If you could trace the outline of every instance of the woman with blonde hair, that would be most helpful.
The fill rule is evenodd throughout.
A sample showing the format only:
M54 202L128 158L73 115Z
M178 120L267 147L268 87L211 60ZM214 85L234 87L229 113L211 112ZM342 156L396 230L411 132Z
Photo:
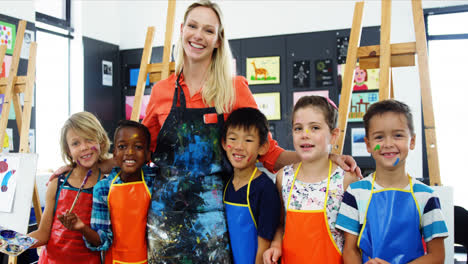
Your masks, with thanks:
M153 263L231 263L229 243L222 199L223 191L223 180L230 176L230 166L221 147L221 131L224 121L232 110L243 107L258 107L244 77L234 75L232 69L232 55L225 33L222 13L218 5L207 0L203 0L190 5L185 13L177 46L176 71L169 77L156 83L153 88L143 124L150 130L152 141L150 150L154 152L152 159L159 169L152 193L152 202L148 214L148 262ZM295 152L284 151L269 134L270 149L259 159L268 170L273 171L298 160ZM355 167L355 162L347 157L335 156L333 157L346 167L342 160L351 160L351 165Z

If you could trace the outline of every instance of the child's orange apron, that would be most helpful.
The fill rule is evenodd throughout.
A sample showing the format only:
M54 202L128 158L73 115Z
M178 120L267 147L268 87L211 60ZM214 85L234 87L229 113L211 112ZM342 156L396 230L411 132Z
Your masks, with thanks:
M112 226L113 238L112 245L106 253L105 258L105 263L147 263L147 252L146 233L147 213L151 198L150 192L145 182L143 175L143 171L141 171L142 181L118 184L114 183L117 178L120 174L120 172L116 175L111 184L108 196L108 204Z
M332 164L330 160L326 194L325 195L324 208L321 210L299 210L289 209L291 195L293 191L296 178L302 163L300 163L295 173L289 194L287 205L285 229L282 247L282 264L301 263L343 263L341 254L334 240L330 231L326 211Z

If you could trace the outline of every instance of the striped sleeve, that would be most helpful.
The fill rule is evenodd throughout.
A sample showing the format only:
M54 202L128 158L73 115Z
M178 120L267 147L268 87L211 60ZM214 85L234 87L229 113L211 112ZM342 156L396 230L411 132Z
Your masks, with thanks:
M422 219L421 223L422 227L422 231L425 242L428 242L435 238L440 237L448 237L448 229L446 223L444 219L443 214L441 207L439 198L432 188L422 183L416 182L413 187L414 193L419 204L422 215Z
M112 243L113 237L111 224L110 219L110 214L108 206L107 199L110 187L112 180L115 175L111 173L107 178L100 181L94 186L93 195L93 200L91 220L90 227L98 233L101 241L101 246L95 247L91 244L85 239L85 243L88 248L93 251L104 251L108 250Z
M344 194L339 213L337 219L336 224L336 228L340 229L346 232L357 236L360 232L359 213L357 204L356 199L351 188L348 189Z

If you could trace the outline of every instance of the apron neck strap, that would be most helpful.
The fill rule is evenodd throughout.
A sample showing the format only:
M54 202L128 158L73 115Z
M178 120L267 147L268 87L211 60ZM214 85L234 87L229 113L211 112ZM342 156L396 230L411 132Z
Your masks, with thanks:
M173 108L177 107L177 102L180 101L180 107L182 108L186 108L186 104L185 97L183 90L180 84L180 77L183 71L181 71L178 75L176 80L176 84L173 98L173 102L172 106ZM179 91L180 89L180 93ZM179 98L180 96L180 100Z

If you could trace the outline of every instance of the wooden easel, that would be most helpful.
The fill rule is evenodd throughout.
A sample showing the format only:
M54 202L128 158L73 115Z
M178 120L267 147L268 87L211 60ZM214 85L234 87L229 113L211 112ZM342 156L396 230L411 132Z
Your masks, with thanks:
M153 27L148 27L145 43L140 66L135 95L131 117L131 120L138 122L140 114L142 101L147 75L149 72L150 82L153 83L166 78L175 71L175 62L170 62L171 44L175 14L176 0L168 0L168 4L166 26L165 38L162 63L158 63L150 64L150 61L155 28Z
M0 94L5 94L0 120L0 141L2 144L2 148L0 148L0 154L3 150L3 144L7 126L10 109L10 103L13 102L17 125L20 137L19 153L27 153L30 151L28 146L29 140L29 133L33 94L35 79L36 58L37 42L32 42L30 46L27 75L25 76L17 76L17 72L19 64L20 55L23 42L24 34L26 27L26 21L19 21L14 50L12 58L12 62L8 77L0 78ZM39 225L42 215L39 197L36 185L34 183L33 202L37 223ZM0 66L3 62L6 50L6 45L0 46ZM23 109L21 109L20 98L20 93L24 93L24 102ZM9 264L13 264L17 263L17 257L9 257Z
M427 47L423 13L421 0L412 0L412 6L416 40L415 42L406 43L390 44L391 6L391 0L382 0L382 9L380 45L359 47L362 27L362 21L364 2L356 2L355 8L350 36L346 62L342 85L342 91L339 108L339 120L338 125L340 129L340 135L337 144L337 148L333 152L338 154L342 153L346 132L350 101L351 97L354 72L357 60L359 58L359 67L365 69L380 68L380 72L379 101L393 97L393 82L389 88L390 67L415 66L415 54L417 54L418 61L424 121L424 131L426 138L426 148L428 160L429 176L431 185L441 185L433 108L429 75Z

